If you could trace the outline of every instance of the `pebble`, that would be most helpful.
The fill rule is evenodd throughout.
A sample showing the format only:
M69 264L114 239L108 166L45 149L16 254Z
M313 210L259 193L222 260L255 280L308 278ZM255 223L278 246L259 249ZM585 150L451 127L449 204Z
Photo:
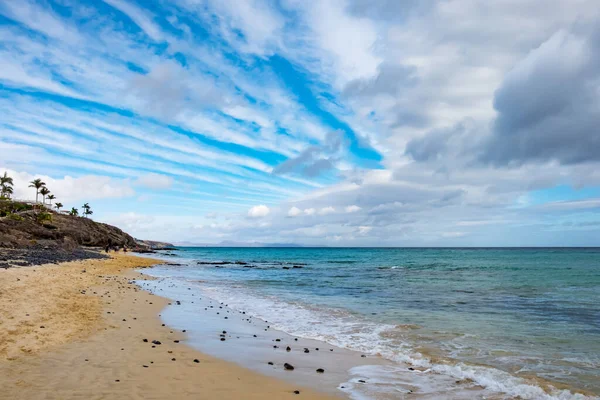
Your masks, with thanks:
M194 359L193 362L195 363L199 363L201 362L197 359Z
M295 390L294 393L295 394L297 395L301 393L300 392L299 390Z
M294 366L290 365L292 364L286 363L284 365L284 369L287 370L294 370Z
M320 368L315 371L318 373L324 373L325 372L323 368Z
M304 353L309 353L309 349L308 348L304 348Z
M286 348L286 352L287 350L288 352L292 350L291 349L289 346Z
M274 365L274 363L272 362L268 362L268 365Z

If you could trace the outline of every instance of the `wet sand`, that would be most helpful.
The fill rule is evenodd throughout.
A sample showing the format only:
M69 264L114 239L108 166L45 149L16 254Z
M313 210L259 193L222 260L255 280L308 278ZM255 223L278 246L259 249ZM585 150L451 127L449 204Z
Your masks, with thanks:
M163 325L159 315L170 300L140 290L132 281L149 279L133 269L152 266L157 261L128 255L116 255L110 260L88 260L61 264L0 270L0 383L2 398L13 399L254 399L284 399L288 398L339 399L335 394L325 394L251 371L240 366L199 352L185 345L186 334Z

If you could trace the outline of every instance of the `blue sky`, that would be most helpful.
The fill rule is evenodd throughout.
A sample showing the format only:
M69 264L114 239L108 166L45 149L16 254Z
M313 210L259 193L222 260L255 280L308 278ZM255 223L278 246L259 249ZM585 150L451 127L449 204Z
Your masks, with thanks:
M40 176L66 207L92 203L95 219L117 225L138 237L179 242L216 243L224 241L343 246L373 245L418 246L600 245L600 132L600 48L599 13L592 0L556 1L550 7L542 0L485 3L472 0L407 2L353 0L305 1L119 0L0 0L0 168L15 176L17 198L34 198L26 182Z

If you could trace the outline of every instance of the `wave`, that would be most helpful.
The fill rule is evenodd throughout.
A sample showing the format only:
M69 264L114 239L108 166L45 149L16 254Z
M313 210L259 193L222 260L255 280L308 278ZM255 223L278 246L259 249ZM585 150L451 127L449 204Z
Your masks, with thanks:
M554 389L550 385L545 389L535 383L492 367L471 365L446 358L429 357L414 348L417 343L402 339L402 334L394 334L420 329L419 325L399 325L383 324L366 320L357 315L341 309L326 309L297 302L287 302L275 297L258 295L249 291L236 289L234 294L226 287L203 285L201 289L210 297L238 311L244 311L247 315L269 321L272 328L303 338L323 341L335 346L375 356L380 356L397 363L421 369L422 373L453 379L445 381L448 385L461 381L467 380L489 391L523 399L568 400L581 400L594 398L565 390ZM346 388L352 387L358 390L352 382L348 382ZM455 388L448 390L460 390Z

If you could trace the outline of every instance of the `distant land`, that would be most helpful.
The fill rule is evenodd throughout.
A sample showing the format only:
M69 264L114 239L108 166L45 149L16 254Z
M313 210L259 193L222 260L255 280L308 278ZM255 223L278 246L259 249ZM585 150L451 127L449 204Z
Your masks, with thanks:
M266 247L306 247L301 245L292 243L273 243L249 242L223 241L219 243L196 243L185 241L181 242L175 242L174 245L178 247L251 247L255 248Z

